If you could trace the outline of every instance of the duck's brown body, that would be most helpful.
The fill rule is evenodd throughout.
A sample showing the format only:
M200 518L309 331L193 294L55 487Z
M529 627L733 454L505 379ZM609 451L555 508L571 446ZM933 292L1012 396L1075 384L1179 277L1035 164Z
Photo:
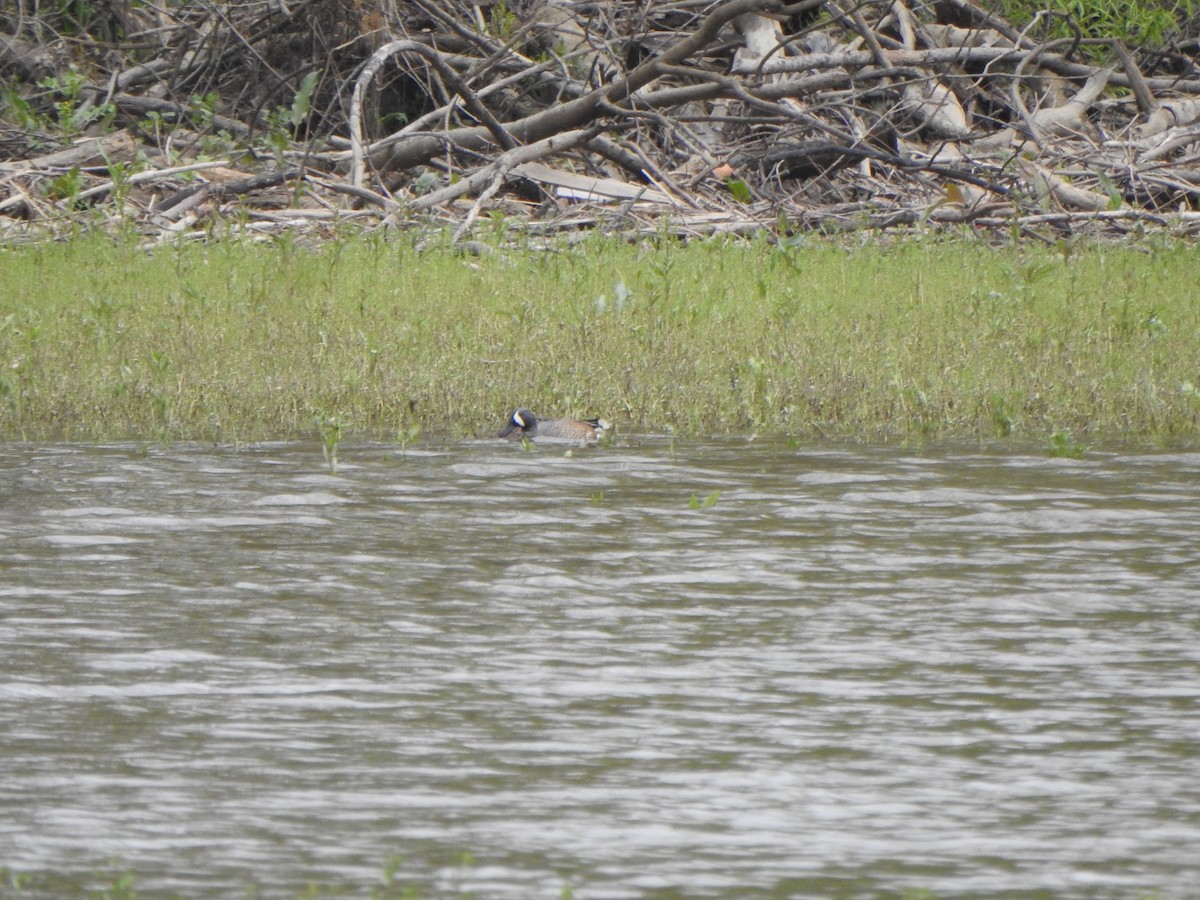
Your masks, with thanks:
M515 441L534 438L586 442L598 440L608 425L601 419L582 420L566 418L539 419L527 408L519 408L512 413L497 436Z

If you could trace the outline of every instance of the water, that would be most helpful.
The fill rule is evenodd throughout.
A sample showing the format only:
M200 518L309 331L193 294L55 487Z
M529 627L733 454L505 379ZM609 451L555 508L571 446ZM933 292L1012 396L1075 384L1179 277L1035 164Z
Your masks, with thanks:
M479 442L404 451L392 446L345 447L336 477L313 446L276 445L239 449L0 445L0 864L26 877L18 896L72 896L131 871L148 895L291 897L311 886L363 896L388 876L424 896L638 898L874 896L909 890L949 896L1189 897L1200 876L1200 453L1094 457L1079 462L966 450L919 453L733 442L678 445L652 440L583 451ZM689 507L717 491L715 506Z

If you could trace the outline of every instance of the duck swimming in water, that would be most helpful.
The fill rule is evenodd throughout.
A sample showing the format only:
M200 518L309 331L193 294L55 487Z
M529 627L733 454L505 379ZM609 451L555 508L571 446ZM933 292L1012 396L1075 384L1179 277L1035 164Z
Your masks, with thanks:
M603 419L593 419L583 420L567 418L540 419L526 408L518 408L511 414L497 436L515 441L538 438L575 441L585 443L598 440L609 426Z

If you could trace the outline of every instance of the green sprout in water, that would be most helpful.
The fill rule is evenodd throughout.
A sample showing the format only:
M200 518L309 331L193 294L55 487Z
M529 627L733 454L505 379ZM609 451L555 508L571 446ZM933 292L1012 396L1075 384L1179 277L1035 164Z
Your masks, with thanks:
M1086 447L1074 438L1070 431L1061 430L1055 432L1050 436L1047 449L1049 456L1056 458L1065 458L1080 459L1085 455Z
M402 451L406 450L408 445L416 441L420 436L422 432L422 427L419 422L411 421L405 421L400 426L397 432L397 439Z
M706 509L715 506L719 499L721 492L720 490L715 490L701 499L698 495L694 494L690 497L689 506L690 509Z
M341 427L336 421L326 417L319 417L316 422L321 439L324 458L331 474L336 474L337 466L337 453L341 435Z

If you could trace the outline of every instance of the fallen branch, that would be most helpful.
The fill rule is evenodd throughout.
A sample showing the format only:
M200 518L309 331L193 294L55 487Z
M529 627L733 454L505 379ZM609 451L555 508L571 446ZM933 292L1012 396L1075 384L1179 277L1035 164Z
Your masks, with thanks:
M599 134L599 129L581 129L574 131L555 135L530 145L515 148L504 153L493 162L459 181L414 200L409 206L411 211L419 213L469 193L480 191L490 183L505 176L516 166L571 149ZM391 217L384 224L396 224Z

